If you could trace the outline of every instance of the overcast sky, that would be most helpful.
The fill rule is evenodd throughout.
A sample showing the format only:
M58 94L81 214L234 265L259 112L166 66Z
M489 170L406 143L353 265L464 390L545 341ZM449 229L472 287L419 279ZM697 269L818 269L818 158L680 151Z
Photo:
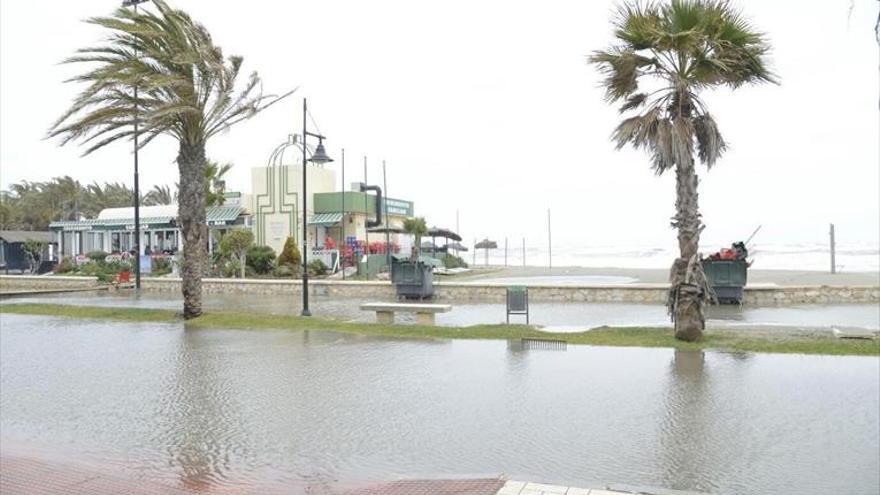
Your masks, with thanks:
M554 241L593 245L675 243L668 223L674 208L674 176L654 177L644 152L615 151L608 138L620 116L603 101L597 71L586 63L587 54L611 44L611 1L478 2L346 1L247 1L178 0L172 3L206 25L227 54L244 55L246 69L260 71L267 93L301 88L294 96L208 143L209 157L234 164L227 187L249 192L251 167L265 164L273 148L301 126L302 96L307 99L338 170L341 146L346 149L346 179L362 179L364 154L368 157L370 181L380 178L382 160L387 161L389 195L415 201L417 212L431 224L454 227L457 208L464 237L528 238L530 243L545 242L547 207L552 209ZM880 158L878 154L878 47L872 30L879 6L876 0L735 1L773 44L772 64L782 83L730 91L723 88L704 95L731 149L710 173L701 168L700 201L705 223L704 245L742 239L762 223L761 242L826 242L829 221L837 224L838 240L877 243L880 236ZM0 185L67 174L84 182L131 181L131 146L121 142L83 158L81 147L43 140L48 127L67 106L78 88L61 82L77 69L56 64L76 48L100 41L103 32L79 21L111 12L118 2L85 0L72 2L3 1L0 5ZM142 188L176 181L175 142L157 139L141 155Z

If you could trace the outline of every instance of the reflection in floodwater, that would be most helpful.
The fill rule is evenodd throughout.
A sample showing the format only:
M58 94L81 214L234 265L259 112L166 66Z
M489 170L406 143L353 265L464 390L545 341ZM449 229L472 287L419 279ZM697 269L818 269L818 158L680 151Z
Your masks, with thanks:
M660 421L660 441L663 471L667 486L676 489L683 489L693 485L693 480L700 480L699 490L707 490L705 473L711 472L711 466L705 465L709 456L706 450L713 443L711 425L711 413L710 378L705 371L706 363L704 351L690 351L675 349L670 365L664 400L663 415Z

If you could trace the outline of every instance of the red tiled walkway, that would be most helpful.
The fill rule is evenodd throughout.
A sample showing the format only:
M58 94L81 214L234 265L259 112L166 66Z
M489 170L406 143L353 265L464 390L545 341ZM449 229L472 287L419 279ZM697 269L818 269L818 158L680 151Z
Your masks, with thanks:
M217 487L202 487L192 491L186 489L148 481L128 479L71 465L45 460L3 454L0 458L0 494L5 495L172 495L181 495L221 493L228 494L230 490ZM494 495L505 483L500 479L468 479L464 480L410 480L371 484L356 489L338 490L326 486L304 487L290 487L273 493L323 495ZM253 491L242 487L231 491L239 494L252 493L266 494L266 489L254 487Z
M189 493L171 486L140 481L129 480L65 465L59 465L33 459L14 457L3 455L0 459L0 494L5 495L55 494L86 495L98 494L141 495L165 494L172 495L184 495Z

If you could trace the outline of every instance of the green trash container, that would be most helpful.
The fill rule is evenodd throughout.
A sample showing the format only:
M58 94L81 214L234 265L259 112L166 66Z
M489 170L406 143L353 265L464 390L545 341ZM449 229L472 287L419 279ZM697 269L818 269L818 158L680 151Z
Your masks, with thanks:
M747 270L748 266L746 260L703 260L703 266L708 282L713 288L720 303L730 303L741 304L743 299L743 290L747 282Z

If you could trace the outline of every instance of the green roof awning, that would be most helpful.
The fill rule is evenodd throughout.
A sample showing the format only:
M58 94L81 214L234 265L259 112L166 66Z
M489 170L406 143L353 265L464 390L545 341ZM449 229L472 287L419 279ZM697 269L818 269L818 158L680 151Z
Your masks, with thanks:
M49 224L50 229L63 230L83 230L116 228L127 229L134 224L134 218L111 218L107 219L89 219L77 221L56 221ZM206 220L208 225L225 225L233 222L243 213L243 206L213 206L206 208ZM172 225L172 221L176 221L176 216L158 216L154 217L140 217L141 226L157 226L153 228L161 226L168 227Z
M309 225L324 226L332 226L338 224L342 220L343 214L340 212L334 212L332 213L319 213L312 216L308 223Z

